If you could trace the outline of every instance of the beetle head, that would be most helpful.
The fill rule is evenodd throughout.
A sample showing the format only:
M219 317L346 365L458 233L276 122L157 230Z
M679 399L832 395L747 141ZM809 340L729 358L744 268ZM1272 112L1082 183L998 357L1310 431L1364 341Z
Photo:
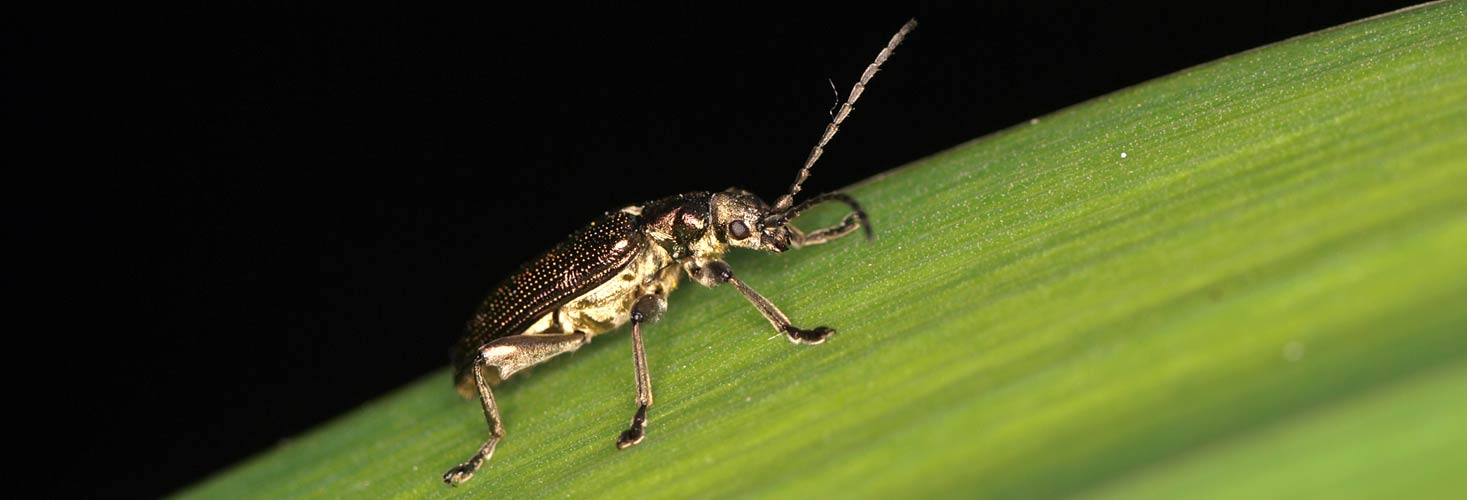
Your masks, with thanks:
M787 223L788 219L781 217L771 217L771 208L766 202L749 192L734 188L712 195L711 204L714 228L719 239L734 247L775 252L783 252L791 246L791 235Z
M832 201L847 204L869 240L873 237L869 219L858 203L848 195L838 192L825 193L811 198L785 209L770 206L758 197L746 191L732 188L723 192L715 193L711 200L712 216L716 233L719 239L732 246L779 253L799 244L803 235L789 225L789 221L813 206Z

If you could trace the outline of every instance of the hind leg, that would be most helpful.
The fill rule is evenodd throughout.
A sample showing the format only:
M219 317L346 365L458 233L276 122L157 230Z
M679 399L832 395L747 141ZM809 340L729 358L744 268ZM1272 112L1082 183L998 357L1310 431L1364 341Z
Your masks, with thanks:
M480 348L471 368L491 436L469 460L449 470L443 477L444 482L455 486L472 478L474 474L485 462L491 458L497 444L505 432L494 397L483 371L492 367L499 369L499 379L504 380L516 372L560 354L576 350L588 340L583 333L550 335L520 335L502 338L489 343Z

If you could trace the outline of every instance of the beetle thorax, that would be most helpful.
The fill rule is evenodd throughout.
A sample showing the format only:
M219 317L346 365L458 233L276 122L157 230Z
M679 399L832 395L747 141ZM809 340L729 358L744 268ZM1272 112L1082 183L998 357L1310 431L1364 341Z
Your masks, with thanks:
M725 241L717 236L717 231L710 230L706 230L699 238L691 242L689 246L689 251L692 258L701 262L720 260L729 247Z
M695 192L656 200L638 208L646 235L676 261L711 252L721 256L723 252L720 241L708 241L713 234L710 227L709 192Z

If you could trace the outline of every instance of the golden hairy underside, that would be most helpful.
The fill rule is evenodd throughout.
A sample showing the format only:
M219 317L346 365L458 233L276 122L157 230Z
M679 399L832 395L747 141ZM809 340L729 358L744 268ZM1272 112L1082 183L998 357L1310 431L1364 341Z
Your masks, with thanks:
M619 271L604 282L588 291L571 299L563 305L544 314L518 334L525 335L572 333L585 333L588 341L597 335L611 331L630 321L630 311L638 298L652 294L665 296L678 286L681 270L662 247L647 241L635 244L640 248ZM464 397L474 397L476 393L471 372L463 370L456 379L456 387ZM488 369L484 373L492 385L502 381L497 369ZM630 239L645 239L645 236L635 235Z
M497 339L522 333L546 315L594 289L629 266L645 248L645 238L636 237L640 221L637 215L615 212L601 217L571 235L568 239L526 264L499 284L482 302L466 325L464 333L450 352L457 382L472 378L469 367L480 348Z

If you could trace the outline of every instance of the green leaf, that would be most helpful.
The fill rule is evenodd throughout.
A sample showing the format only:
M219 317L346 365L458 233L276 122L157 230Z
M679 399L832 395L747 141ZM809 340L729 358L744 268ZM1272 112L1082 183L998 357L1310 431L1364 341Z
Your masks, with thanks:
M841 332L823 346L794 346L782 338L730 287L707 289L689 284L671 296L669 314L646 335L656 403L645 442L622 452L613 444L634 412L630 337L618 331L496 389L509 433L487 467L457 490L441 484L440 474L469 456L487 435L477 403L458 398L443 370L184 492L196 497L428 497L823 497L832 495L1006 497L1428 497L1457 495L1467 483L1467 271L1467 2L1447 2L1382 16L1243 53L1058 112L879 176L850 191L870 209L879 238L869 243L854 237L781 255L735 254L730 261L741 277L781 306L799 324L836 326ZM834 206L801 218L805 228L834 222L842 214Z

